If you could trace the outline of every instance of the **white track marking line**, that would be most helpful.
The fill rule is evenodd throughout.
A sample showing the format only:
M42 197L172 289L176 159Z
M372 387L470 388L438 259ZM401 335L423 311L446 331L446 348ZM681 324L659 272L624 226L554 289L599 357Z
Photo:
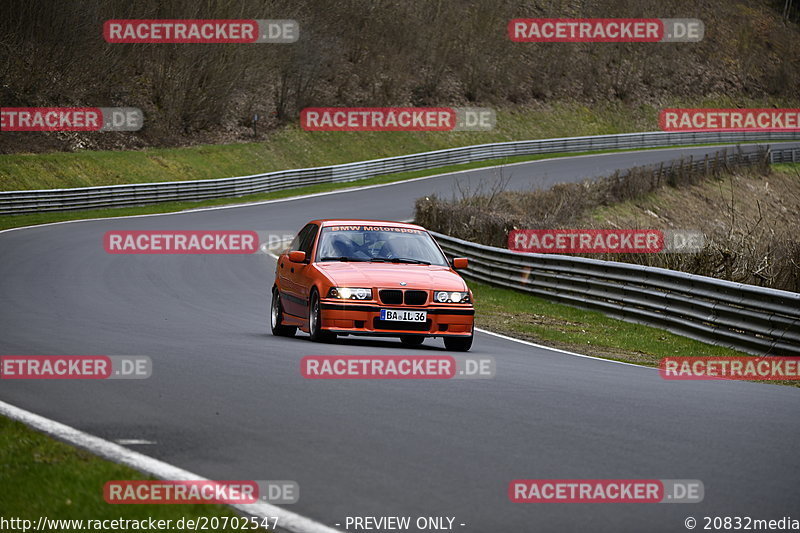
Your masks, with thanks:
M0 414L23 423L28 426L93 453L105 459L128 466L140 472L165 480L189 481L187 480L210 481L205 478L156 459L152 458L60 423L0 401ZM261 518L268 517L278 517L278 529L295 533L340 533L339 531L326 525L319 523L283 508L266 503L230 505L245 514Z
M122 446L133 445L153 445L157 442L141 439L115 439L115 443Z
M345 188L336 190L262 201L211 207L205 207L165 213L156 213L136 215L128 215L116 217L104 217L63 221L0 230L0 234L7 232L64 224L105 220L178 215L226 209L231 209L286 202L329 195L346 193L392 186L469 172L516 166L565 159L573 159L611 156L629 153L652 152L710 147L738 146L734 143L723 145L701 145L681 147L666 147L657 149L618 151L595 154L591 154L555 157L467 169L403 180L382 184ZM789 144L796 143L796 141L783 141L775 144ZM235 196L229 198L235 201Z
M658 368L609 359L572 352L515 338L491 331L476 327L475 330L479 332L507 340L543 349L562 353L578 357L618 364L653 370L658 370Z

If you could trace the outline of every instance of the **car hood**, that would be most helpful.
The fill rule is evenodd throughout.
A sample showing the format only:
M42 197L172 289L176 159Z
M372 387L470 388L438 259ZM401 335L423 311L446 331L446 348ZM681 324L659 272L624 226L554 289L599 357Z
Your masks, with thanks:
M335 286L345 287L392 288L461 291L467 290L466 284L460 276L444 266L382 263L337 262L315 264L319 271L328 277ZM400 285L403 281L407 285Z

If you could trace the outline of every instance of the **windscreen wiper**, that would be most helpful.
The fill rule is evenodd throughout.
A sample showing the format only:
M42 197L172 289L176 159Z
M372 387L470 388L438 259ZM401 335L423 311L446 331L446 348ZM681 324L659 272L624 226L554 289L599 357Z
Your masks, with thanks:
M373 258L369 261L376 262L383 262L400 263L415 264L430 265L430 262L415 259L407 258Z
M352 261L367 261L364 259L356 258L345 256L328 256L320 259L320 261L341 261L345 262Z

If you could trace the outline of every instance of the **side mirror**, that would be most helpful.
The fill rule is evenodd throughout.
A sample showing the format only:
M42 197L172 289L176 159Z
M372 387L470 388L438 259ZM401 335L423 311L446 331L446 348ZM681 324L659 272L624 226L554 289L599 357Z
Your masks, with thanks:
M289 261L293 263L304 263L306 259L306 253L303 251L290 251L288 255Z
M452 263L454 269L464 269L468 267L468 259L466 258L453 258Z

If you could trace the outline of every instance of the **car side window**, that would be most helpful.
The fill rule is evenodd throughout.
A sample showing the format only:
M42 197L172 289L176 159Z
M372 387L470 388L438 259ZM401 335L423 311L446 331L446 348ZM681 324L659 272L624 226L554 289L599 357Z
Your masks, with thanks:
M307 233L314 228L314 224L306 224L297 235L292 242L290 246L289 251L297 251L304 250L303 245L307 238Z
M308 230L300 242L300 250L305 252L307 259L310 259L313 246L316 237L318 232L318 226L311 224L309 224L306 229Z
M299 250L300 234L297 234L291 243L289 248L288 251L295 251Z

